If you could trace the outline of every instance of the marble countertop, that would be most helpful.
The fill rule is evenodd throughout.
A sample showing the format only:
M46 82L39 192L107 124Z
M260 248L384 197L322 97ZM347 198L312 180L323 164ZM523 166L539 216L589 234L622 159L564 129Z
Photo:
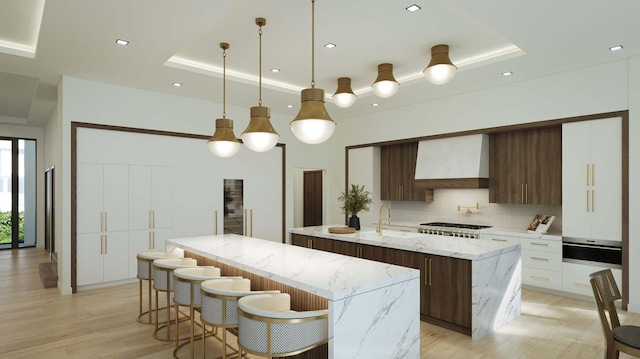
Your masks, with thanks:
M492 227L490 228L482 229L480 234L489 234L511 236L515 236L524 238L539 239L555 240L560 241L562 240L562 234L558 233L550 232L545 234L539 233L530 233L525 229L502 228L496 227Z
M177 247L212 259L320 296L332 300L338 300L421 277L418 270L357 258L249 237L231 234L172 239L166 241L167 251Z
M388 230L383 230L383 236L378 236L373 228L362 228L354 234L335 234L327 232L329 227L343 227L343 225L326 225L307 227L291 228L288 232L298 234L364 244L424 253L471 260L479 260L512 251L520 249L520 245L475 239L443 236Z

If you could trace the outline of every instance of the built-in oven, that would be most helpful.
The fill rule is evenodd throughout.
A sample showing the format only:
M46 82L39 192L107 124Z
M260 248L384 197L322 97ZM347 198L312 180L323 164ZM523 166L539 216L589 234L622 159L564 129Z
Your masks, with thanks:
M622 268L622 243L618 241L585 239L586 238L563 237L563 262L592 265L609 268Z

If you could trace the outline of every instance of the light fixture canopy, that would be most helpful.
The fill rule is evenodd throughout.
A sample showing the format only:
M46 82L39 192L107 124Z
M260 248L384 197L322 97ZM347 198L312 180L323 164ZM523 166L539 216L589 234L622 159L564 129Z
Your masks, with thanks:
M451 61L449 57L449 46L444 44L439 44L431 48L431 59L429 64L423 71L425 77L430 83L438 85L444 84L452 80L456 73L457 68Z
M342 77L338 79L338 86L336 91L332 97L333 100L336 105L341 108L347 108L351 106L355 103L357 97L353 91L351 87L351 79L348 77Z
M270 111L269 107L262 106L262 26L266 26L266 19L262 18L256 18L255 22L259 27L259 101L257 106L250 108L250 123L242 134L243 143L251 150L257 152L265 152L273 149L276 145L280 136L275 130L271 124L270 119Z
M312 4L312 40L311 44L312 52L312 73L311 88L301 90L301 104L300 109L296 117L290 123L291 129L294 135L301 141L308 144L318 144L324 142L331 137L335 129L336 123L331 118L325 108L324 94L324 90L315 88L314 49L315 49L314 32L314 27L315 15L314 17L315 0L311 0Z
M399 88L399 82L394 78L393 73L393 65L389 63L378 64L378 74L376 79L372 85L373 91L378 97L383 98L387 98L391 97L396 94Z
M216 129L213 135L207 143L210 151L215 155L222 158L227 158L236 154L240 148L240 143L233 132L233 120L226 118L226 50L230 48L228 43L220 43L220 48L223 49L223 118L219 119L216 119Z

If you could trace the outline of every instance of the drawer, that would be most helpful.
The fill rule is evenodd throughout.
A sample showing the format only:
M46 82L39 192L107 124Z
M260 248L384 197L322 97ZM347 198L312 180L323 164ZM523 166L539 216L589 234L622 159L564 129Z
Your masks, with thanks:
M534 268L528 268L522 267L522 284L544 288L561 291L563 278L561 272L551 271L542 269Z
M563 263L563 291L589 296L593 298L593 291L590 282L589 274L605 269L607 269L602 267L570 263ZM621 289L622 277L622 273L620 269L611 269L613 276L620 291Z
M523 251L526 250L544 251L558 253L562 253L562 241L557 241L540 239L520 238L521 243Z
M518 244L520 243L518 237L507 236L503 235L483 234L482 234L480 239L484 239L493 241L501 243L514 244Z
M561 252L553 253L555 252L550 252L531 250L523 250L521 255L522 261L522 267L536 268L553 271L562 272L563 268L562 256Z

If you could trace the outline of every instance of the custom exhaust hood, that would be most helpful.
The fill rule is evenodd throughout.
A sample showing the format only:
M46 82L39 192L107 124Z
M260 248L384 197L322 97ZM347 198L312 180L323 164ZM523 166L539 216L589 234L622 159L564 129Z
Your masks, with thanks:
M415 186L421 188L489 188L489 136L484 134L470 135L419 141L417 159L415 173Z

